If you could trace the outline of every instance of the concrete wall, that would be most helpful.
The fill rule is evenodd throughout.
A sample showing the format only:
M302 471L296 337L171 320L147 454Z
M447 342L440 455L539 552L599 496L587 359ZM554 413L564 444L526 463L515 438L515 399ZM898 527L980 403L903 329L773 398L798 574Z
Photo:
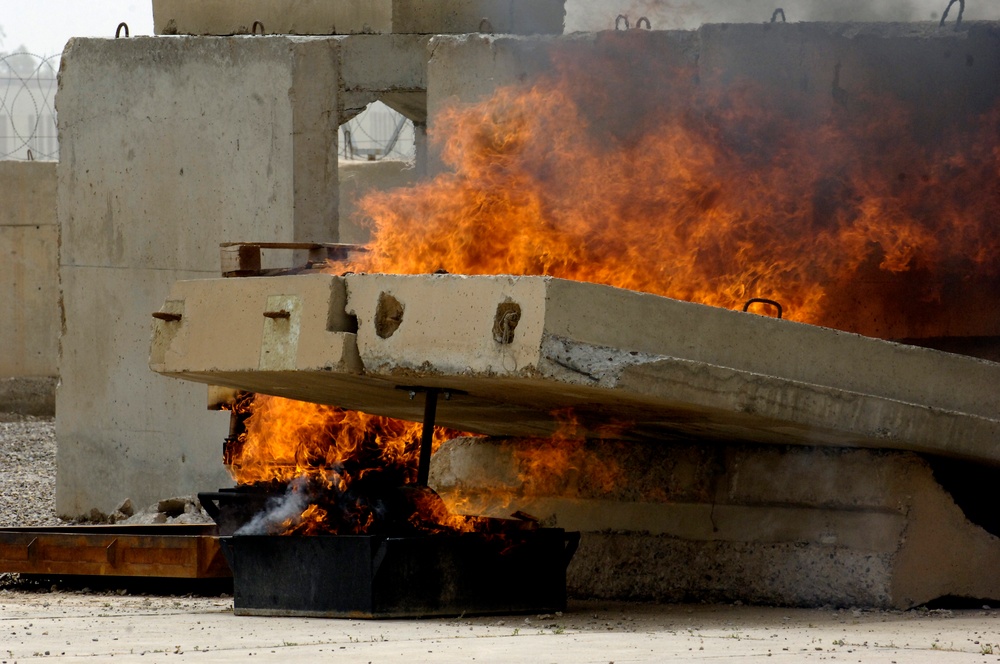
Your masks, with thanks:
M147 367L152 318L174 280L218 276L220 241L338 241L338 126L384 93L423 119L426 38L409 35L350 37L285 37L74 39L64 52L57 105L62 153L58 178L59 219L63 240L61 263L65 323L57 400L58 472L57 511L70 517L96 509L109 513L127 496L140 505L171 495L215 489L229 482L221 463L221 442L229 426L226 414L206 412L205 388L157 377Z
M367 161L342 161L339 167L340 189L340 203L339 210L340 226L339 235L341 243L364 244L370 239L371 231L362 224L356 205L359 199L372 190L386 190L398 187L411 185L417 180L416 169L413 163L395 160Z
M0 318L0 377L56 376L59 324L58 289L58 250L59 230L56 213L56 162L26 161L0 161L0 242L0 256L3 266L0 276L0 296L5 312Z
M0 223L0 300L5 312L0 320L0 411L52 416L54 412L54 395L58 357L58 338L60 326L58 259L59 231L56 213L56 163L39 161L0 161Z
M319 0L298 0L292 3L278 0L153 0L154 28L156 34L228 35L250 32L258 21L257 30L272 34L311 34L316 35L374 33L402 33L415 34L460 33L480 31L517 34L559 34L563 30L564 0L366 0L362 2Z
M57 399L58 474L57 511L74 516L95 508L108 513L125 497L142 506L169 495L215 489L229 482L221 463L221 442L227 431L228 415L206 411L206 389L162 378L147 370L152 318L174 280L218 275L220 241L336 241L337 180L336 175L337 85L336 45L323 40L303 41L283 38L183 39L135 39L124 40L72 39L63 55L58 106L61 149L58 199L63 241L61 265L65 322Z
M741 80L759 81L794 92L797 104L805 98L820 108L833 108L835 104L851 103L874 91L892 94L916 114L914 125L931 137L958 118L988 110L1000 97L995 79L1000 67L999 27L996 23L964 24L961 30L940 30L933 24L731 24L707 25L691 32L633 30L575 34L560 38L481 35L436 36L431 42L432 55L427 69L429 129L444 106L476 102L488 97L497 87L514 84L551 69L554 56L587 58L595 63L594 76L619 75L625 85L649 84L656 70L631 61L629 71L608 71L604 62L621 62L623 52L639 53L662 65L674 64L694 67L698 85L722 88ZM670 94L652 86L634 100L633 105Z
M755 446L742 443L631 442L566 440L557 442L465 438L445 442L432 459L430 485L462 513L507 517L518 509L537 518L544 525L582 531L580 547L568 570L568 586L574 594L592 597L668 601L732 601L809 606L820 605L909 608L946 596L991 599L1000 597L1000 584L990 572L1000 560L1000 538L972 522L936 480L931 465L914 453L873 450L837 450L808 447ZM563 463L548 465L545 459L560 459Z

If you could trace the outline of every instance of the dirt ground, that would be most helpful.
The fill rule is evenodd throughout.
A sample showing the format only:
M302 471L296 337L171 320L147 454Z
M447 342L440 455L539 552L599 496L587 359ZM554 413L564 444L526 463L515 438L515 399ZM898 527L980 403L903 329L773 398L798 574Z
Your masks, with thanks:
M303 662L469 662L473 661L607 663L682 661L821 661L905 663L916 662L1000 662L1000 611L992 609L889 611L761 608L744 606L631 604L573 601L563 614L442 619L368 621L360 620L235 616L231 597L153 596L72 591L30 591L0 590L0 664L48 659L64 662L286 661Z

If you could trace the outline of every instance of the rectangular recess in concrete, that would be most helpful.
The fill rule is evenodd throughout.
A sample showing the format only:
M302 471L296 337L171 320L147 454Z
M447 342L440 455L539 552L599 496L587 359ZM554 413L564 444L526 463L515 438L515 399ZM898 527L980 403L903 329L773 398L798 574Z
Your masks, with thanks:
M997 461L999 364L817 327L604 286L542 277L354 274L345 277L317 276L346 289L346 315L356 317L357 372L329 367L347 364L347 346L338 345L326 356L300 347L298 361L286 371L260 370L260 325L223 325L217 318L217 291L290 294L313 283L299 278L201 281L176 284L167 305L184 307L181 321L157 321L157 336L170 324L184 343L154 344L153 368L165 375L330 404L418 421L422 406L395 387L416 385L463 391L439 407L439 424L494 435L549 435L560 426L554 412L571 407L580 424L593 435L629 439L705 439L901 449ZM221 368L208 350L225 345L227 361ZM245 315L260 318L259 306ZM310 318L318 326L324 316Z

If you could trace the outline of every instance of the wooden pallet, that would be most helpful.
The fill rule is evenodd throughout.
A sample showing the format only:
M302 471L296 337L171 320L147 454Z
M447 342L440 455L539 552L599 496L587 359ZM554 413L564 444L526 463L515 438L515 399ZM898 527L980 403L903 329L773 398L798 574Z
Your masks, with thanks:
M0 572L42 575L71 575L149 577L188 579L231 578L231 572L220 548L214 525L160 525L142 526L102 525L98 526L65 526L42 528L14 528L0 529Z

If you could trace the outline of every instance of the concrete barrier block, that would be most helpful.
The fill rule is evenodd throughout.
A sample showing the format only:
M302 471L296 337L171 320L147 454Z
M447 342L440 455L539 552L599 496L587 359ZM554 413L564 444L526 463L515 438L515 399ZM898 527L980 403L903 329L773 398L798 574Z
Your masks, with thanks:
M262 24L257 29L270 34L321 35L371 33L411 33L418 34L463 33L483 31L516 34L558 34L562 32L565 0L416 0L381 0L366 2L331 2L327 0L302 0L291 4L274 0L153 0L154 34L230 35L251 33L256 22Z
M217 243L236 239L336 241L336 116L327 111L337 107L337 87L315 82L337 78L336 40L297 41L285 38L175 39L136 38L128 40L73 39L63 56L63 70L57 99L62 153L59 194L62 213L64 264L151 267L167 269L218 269Z
M365 225L356 206L357 202L368 192L385 190L412 185L417 181L417 167L409 162L397 160L380 160L378 161L341 161L339 165L340 194L339 205L339 214L340 226L338 235L341 242L352 244L365 244L370 240L371 229Z
M62 341L60 381L56 396L57 470L56 511L72 518L96 509L110 514L125 497L139 504L152 504L165 495L187 495L232 484L221 462L221 444L228 431L228 414L206 410L205 387L167 380L147 369L149 342L153 329L151 314L163 302L172 281L199 276L189 271L133 270L65 266L61 267L66 326Z
M359 373L361 366L354 342L353 321L344 312L346 295L342 278L321 274L315 275L242 280L229 279L181 281L173 287L169 298L156 315L149 365L155 370L181 365L183 371L200 371L208 367L212 373L237 374L244 371L336 371L342 373ZM221 347L199 343L221 319L233 333L230 342Z
M1000 561L1000 538L969 520L936 479L931 465L914 453L870 450L833 450L813 447L777 448L729 442L709 447L693 442L643 442L461 438L445 442L432 459L429 484L459 513L505 517L518 510L530 514L546 525L582 531L581 545L568 570L568 586L579 595L617 599L735 601L810 606L828 605L910 608L947 595L991 599L1000 596L1000 584L985 571ZM684 472L682 466L690 464L697 473Z
M4 267L0 272L0 300L6 309L0 319L0 345L5 349L0 355L0 378L51 377L57 375L58 337L60 327L58 274L59 230L56 212L56 163L0 161L0 192L4 203L0 207L0 258Z
M862 103L876 95L888 95L903 102L914 115L914 126L928 136L935 136L957 118L985 112L996 103L998 92L992 82L1000 66L999 27L996 23L965 23L960 30L938 28L934 23L806 23L720 24L699 27L699 78L704 85L727 85L739 81L761 82L795 94L786 103L800 104L809 99L820 109Z

